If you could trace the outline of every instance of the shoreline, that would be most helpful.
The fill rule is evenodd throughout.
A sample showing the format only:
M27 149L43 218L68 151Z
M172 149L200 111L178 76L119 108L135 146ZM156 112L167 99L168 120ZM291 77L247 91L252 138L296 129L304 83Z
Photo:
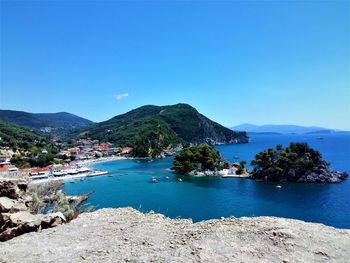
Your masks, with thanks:
M51 181L59 181L72 180L77 179L86 178L88 174L86 173L81 173L83 174L69 175L68 175L60 177L51 177L43 179L37 179L31 180L30 179L29 184L38 184L47 183Z
M93 159L89 160L79 161L75 163L83 166L91 168L91 166L95 164L109 162L113 161L128 160L133 160L148 159L146 158L127 157L123 156L112 156L110 157L102 157L98 159ZM51 177L43 179L30 179L29 184L36 184L47 183L51 181L60 181L80 179L88 177L88 173L80 173L82 174L67 175L59 177Z
M129 160L138 159L133 157L116 156L112 156L110 157L102 157L97 159L93 159L76 162L76 164L89 167L94 164L108 162L112 161L125 160Z
M67 175L59 177L51 177L43 179L31 179L29 183L30 184L38 184L47 183L51 181L57 181L74 180L78 179L87 178L89 173L80 173L82 174ZM129 157L125 157L116 156L112 157L103 157L98 159L88 160L87 160L80 162L75 163L77 164L88 167L92 166L94 164L106 162L121 160L133 159L135 158Z

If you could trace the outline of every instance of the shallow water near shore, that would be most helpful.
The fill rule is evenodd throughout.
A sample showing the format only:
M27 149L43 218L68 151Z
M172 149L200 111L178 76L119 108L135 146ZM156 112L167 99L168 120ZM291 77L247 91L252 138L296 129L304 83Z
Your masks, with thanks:
M87 201L96 208L130 206L145 212L151 210L161 213L172 218L191 218L196 221L232 216L274 216L292 218L312 222L317 222L340 228L350 228L350 178L340 184L313 184L279 183L283 188L276 188L278 183L257 182L247 179L203 177L181 177L184 181L178 182L179 177L171 172L172 157L158 160L121 160L93 164L93 168L110 171L109 175L78 180L73 183L66 182L63 190L70 194L78 194L95 191ZM312 147L320 151L326 161L330 162L332 169L350 172L350 134L328 134L322 136L323 140L317 139L322 135L252 135L250 143L237 145L221 145L216 147L221 153L224 158L231 162L246 160L248 164L259 151L281 144L285 146L291 142L307 142ZM158 183L151 183L151 176L158 178ZM232 159L235 155L239 159Z

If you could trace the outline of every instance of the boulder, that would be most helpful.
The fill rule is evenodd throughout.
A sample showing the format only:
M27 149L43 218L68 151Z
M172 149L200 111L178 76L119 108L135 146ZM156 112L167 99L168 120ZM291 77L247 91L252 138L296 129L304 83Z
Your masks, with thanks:
M0 241L5 241L9 240L18 235L19 230L18 227L11 227L13 228L8 228L4 231L0 233Z
M28 209L28 208L24 202L22 201L15 201L13 207L11 209L12 212L25 211L29 210Z
M14 199L15 199L19 198L21 194L20 190L18 186L14 181L6 180L1 180L0 183L0 197L8 197Z
M0 212L6 212L10 211L13 206L15 202L16 201L7 197L0 197Z
M65 216L60 212L45 214L47 215L39 214L33 215L26 211L21 211L16 213L6 213L0 214L0 241L6 241L15 237L22 234L34 231L38 231L42 229L56 226L66 222ZM2 226L6 225L6 227Z
M66 222L66 219L64 215L60 212L55 212L57 213L49 213L43 216L41 220L42 220L42 228L53 227L61 224Z
M5 213L4 214L0 214L0 233L7 229L11 227L11 224L9 218L9 214Z
M28 209L24 202L20 200L17 200L11 199L7 197L0 197L0 212L12 212L25 211Z
M24 180L18 179L20 180L16 180L17 185L20 190L25 192L26 191L28 186L28 182L25 180Z
M41 216L43 215L33 215L28 212L24 211L19 211L21 212L13 213L9 213L3 214L3 219L4 223L8 226L0 233L0 241L6 241L16 236L33 231L38 231L41 227Z
M21 211L11 214L10 214L9 218L12 224L15 225L24 225L28 224L29 225L33 225L40 226L41 222L41 217L43 216L39 214L35 215L32 214L26 211Z

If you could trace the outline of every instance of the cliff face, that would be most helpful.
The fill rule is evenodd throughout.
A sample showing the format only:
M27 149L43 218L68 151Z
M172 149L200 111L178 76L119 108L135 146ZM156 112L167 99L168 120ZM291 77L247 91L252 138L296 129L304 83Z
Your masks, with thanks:
M211 145L220 144L245 143L246 143L250 140L245 132L236 132L224 127L217 123L212 121L206 117L198 113L198 115L200 130L194 138L192 138L190 142L196 144L206 143Z
M84 213L70 223L39 232L26 234L6 242L0 244L0 262L157 262L326 262L346 262L349 258L348 249L350 245L350 230L341 230L319 224L307 223L296 220L268 217L242 218L229 218L218 220L205 221L193 224L190 220L180 219L175 220L167 218L159 214L143 214L131 208L104 209L91 213Z

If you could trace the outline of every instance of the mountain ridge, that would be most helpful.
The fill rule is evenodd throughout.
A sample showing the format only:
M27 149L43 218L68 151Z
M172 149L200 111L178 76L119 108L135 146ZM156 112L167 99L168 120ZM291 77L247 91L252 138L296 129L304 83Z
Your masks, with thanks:
M194 108L188 104L180 103L179 104L162 106L150 105L145 105L114 117L106 121L94 124L82 130L77 134L77 138L88 138L111 142L121 146L129 146L135 148L138 156L152 156L159 155L165 148L174 148L178 145L197 144L205 143L208 144L218 144L248 142L248 137L245 132L235 132L209 119L200 113Z
M0 110L0 120L16 125L38 132L45 135L56 136L61 136L65 135L75 129L86 127L94 122L91 121L68 112L46 113L32 113L23 111L9 110Z

